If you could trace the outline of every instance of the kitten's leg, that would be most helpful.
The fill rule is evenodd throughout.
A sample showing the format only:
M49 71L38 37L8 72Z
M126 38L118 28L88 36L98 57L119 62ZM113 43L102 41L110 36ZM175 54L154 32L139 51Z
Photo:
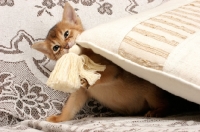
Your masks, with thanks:
M163 92L159 92L157 93L151 94L146 97L146 99L150 108L150 110L144 115L147 117L162 117L167 115L168 114L169 114L170 105L168 100L167 99L165 95L163 95Z
M145 115L147 117L162 117L167 116L169 108L167 107L160 107L156 108L152 108L154 109L148 111Z
M61 114L59 115L54 115L47 118L47 121L52 122L60 122L70 120L74 118L74 117L80 110L84 105L88 99L89 97L89 96L86 89L84 88L80 88L80 89L70 95L70 96L62 110Z

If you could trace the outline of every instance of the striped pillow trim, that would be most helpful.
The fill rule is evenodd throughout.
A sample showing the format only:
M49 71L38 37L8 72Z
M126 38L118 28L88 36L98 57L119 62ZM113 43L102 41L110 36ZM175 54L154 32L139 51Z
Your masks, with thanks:
M200 16L199 14L200 10L200 1L198 0L188 4L180 7L176 9L172 10L151 18L143 22L132 28L130 32L126 35L121 43L120 48L119 46L118 54L128 59L141 65L159 70L162 70L164 64L168 56L173 50L176 46L180 44L193 34L200 30Z

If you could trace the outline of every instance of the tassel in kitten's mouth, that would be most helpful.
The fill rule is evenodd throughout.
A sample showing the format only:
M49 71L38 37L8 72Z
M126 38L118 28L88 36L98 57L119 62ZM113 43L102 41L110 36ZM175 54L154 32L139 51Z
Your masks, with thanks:
M80 55L81 53L82 55L82 48L75 43L72 47L69 47L71 48L67 51L73 53Z

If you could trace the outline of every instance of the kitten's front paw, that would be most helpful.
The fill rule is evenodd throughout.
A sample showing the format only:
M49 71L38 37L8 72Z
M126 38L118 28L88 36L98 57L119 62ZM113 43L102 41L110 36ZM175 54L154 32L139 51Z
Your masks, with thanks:
M60 117L61 116L55 115L51 116L49 116L46 120L46 121L55 123L62 122L62 121Z
M86 88L90 87L89 86L89 85L86 79L82 78L81 79L81 87Z

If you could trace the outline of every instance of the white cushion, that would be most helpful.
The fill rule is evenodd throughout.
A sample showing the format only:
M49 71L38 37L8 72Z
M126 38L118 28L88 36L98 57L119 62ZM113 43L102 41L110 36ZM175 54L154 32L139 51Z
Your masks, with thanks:
M200 9L200 2L192 0L177 0L175 1L169 1L162 5L147 12L140 13L140 14L120 19L112 22L106 23L85 31L77 38L77 43L84 47L93 49L95 52L100 54L130 72L153 83L162 88L174 94L200 104L200 36L200 17L199 13Z

